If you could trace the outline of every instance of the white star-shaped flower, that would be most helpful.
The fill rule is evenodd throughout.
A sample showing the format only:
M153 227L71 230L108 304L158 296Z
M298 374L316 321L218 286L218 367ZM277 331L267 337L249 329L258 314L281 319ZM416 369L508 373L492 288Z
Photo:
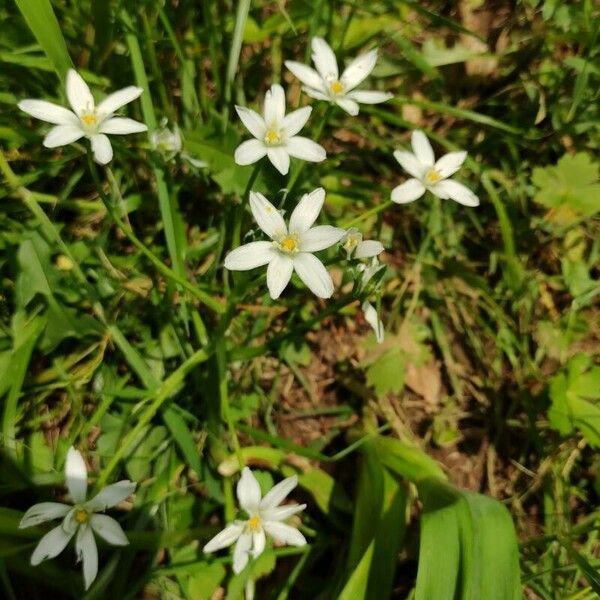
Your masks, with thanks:
M432 148L425 134L421 130L417 130L412 133L411 143L413 152L396 150L394 156L400 164L413 178L393 189L391 195L391 200L400 204L411 202L421 197L427 189L436 196L442 199L452 199L461 204L472 207L479 205L479 199L474 193L461 183L448 178L459 170L467 156L467 151L453 152L446 154L436 161Z
M53 519L62 518L63 522L41 538L31 557L30 562L34 566L47 559L53 558L60 554L74 536L78 561L83 561L84 588L88 589L96 577L98 569L98 555L94 532L110 544L123 547L129 543L125 534L117 521L106 515L100 513L124 500L134 492L136 484L128 480L123 480L106 487L90 500L86 502L87 486L87 469L82 455L75 449L71 447L68 452L65 464L65 474L67 486L74 506L55 502L45 502L33 505L24 515L19 524L20 528L32 527Z
M335 54L325 40L319 37L314 37L311 44L312 50L312 57L316 70L304 64L293 61L286 61L285 65L304 85L303 90L310 96L316 99L323 100L336 104L352 116L359 114L359 103L368 104L376 104L384 102L393 97L387 92L358 90L354 89L367 78L374 68L377 58L377 49L372 50L357 57L349 64L340 76Z
M114 116L114 112L123 106L139 97L143 91L141 87L129 86L109 95L96 106L89 87L75 70L71 69L67 73L66 92L72 111L58 105L43 100L26 99L19 102L18 107L31 116L56 125L48 133L42 142L45 147L52 148L72 143L85 136L90 140L95 160L100 164L107 164L112 159L113 151L107 134L115 134L122 135L147 131L146 125L131 119Z
M290 156L312 162L322 162L326 157L326 153L323 147L308 138L295 135L304 127L312 111L312 107L305 107L292 112L286 115L285 93L282 87L275 83L266 94L264 103L263 116L246 107L236 106L236 110L244 125L255 138L244 142L235 150L235 162L239 165L246 165L254 163L261 159L266 155L275 168L285 176L289 172Z
M297 486L297 476L288 477L276 485L262 498L259 484L249 468L245 466L237 486L237 495L240 506L248 515L248 520L236 520L215 536L204 546L203 551L209 553L222 549L236 543L233 556L233 570L236 574L242 572L251 557L256 558L264 551L267 534L278 543L302 547L307 541L299 530L282 522L291 516L305 509L307 505L280 505L286 497Z
M363 240L362 234L355 228L351 228L347 230L345 235L341 242L341 244L347 254L348 258L370 258L378 255L385 250L382 243L376 240Z
M320 298L329 298L333 294L334 286L331 277L322 262L312 254L336 244L345 235L345 230L327 225L323 225L312 227L318 216L325 200L325 192L323 188L318 188L312 192L303 196L291 215L288 228L279 211L260 193L250 192L250 208L259 227L270 237L272 241L257 241L240 246L232 251L226 256L224 266L230 270L248 270L267 265L267 283L271 298L277 299L288 284L294 270L311 291Z

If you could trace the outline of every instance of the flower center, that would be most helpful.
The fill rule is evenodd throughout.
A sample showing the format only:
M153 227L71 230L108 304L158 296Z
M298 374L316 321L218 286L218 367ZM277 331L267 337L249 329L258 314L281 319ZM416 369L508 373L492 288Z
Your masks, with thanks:
M280 133L276 130L270 127L267 131L264 137L264 140L267 145L275 145L281 143L281 137Z
M81 118L84 123L89 126L90 125L95 125L97 122L97 118L95 114L83 114Z
M334 94L336 95L341 93L344 91L344 87L342 83L338 80L334 80L330 85L330 91Z
M261 528L261 521L259 517L255 515L250 518L247 523L250 530L257 533L260 532Z
M290 254L298 251L299 245L297 237L293 235L288 235L279 241L279 248L283 251Z
M434 168L430 168L426 173L424 178L426 183L429 184L434 184L438 182L442 179L442 177L439 171Z
M89 515L87 511L83 509L79 509L75 511L74 517L75 521L79 524L83 524L87 523L89 519Z

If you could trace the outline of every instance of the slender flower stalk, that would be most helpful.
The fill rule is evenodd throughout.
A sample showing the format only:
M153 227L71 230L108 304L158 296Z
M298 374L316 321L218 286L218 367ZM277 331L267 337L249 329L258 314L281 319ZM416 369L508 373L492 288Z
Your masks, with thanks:
M314 37L311 44L312 50L312 58L317 70L298 62L292 61L285 61L286 67L304 84L303 89L307 95L319 100L323 100L339 106L353 117L359 113L359 103L366 104L376 104L384 102L393 97L389 92L357 90L354 89L367 78L374 68L377 60L377 49L372 50L357 57L347 66L340 76L336 56L325 40L319 37Z
M281 505L287 496L297 485L297 476L288 477L276 485L263 497L258 482L249 468L245 466L237 486L237 495L240 506L248 515L247 520L236 520L210 540L203 548L204 553L211 553L235 544L233 556L233 570L236 574L241 572L249 562L250 557L257 558L265 549L267 535L280 544L303 546L307 541L299 530L283 522L288 518L304 510L307 505Z
M94 99L88 86L79 74L71 68L67 73L66 94L72 110L43 100L25 99L18 103L19 109L34 117L55 125L44 138L43 145L48 148L52 148L70 144L84 137L89 138L95 160L100 164L107 164L113 158L113 150L107 134L123 135L147 131L146 125L131 119L114 116L115 111L139 97L143 91L141 87L129 86L109 95L96 106Z
M242 165L252 164L266 156L277 170L283 175L288 174L290 163L290 156L312 162L320 162L325 159L326 153L323 147L310 139L297 135L305 125L312 111L312 107L305 107L292 112L286 115L285 93L282 87L275 83L266 94L262 116L247 107L236 106L236 110L244 125L255 138L244 142L236 149L234 157L237 164Z
M411 143L413 152L396 150L393 155L400 164L413 178L398 186L392 190L391 197L392 201L400 204L409 203L421 197L427 189L436 196L442 199L451 199L463 205L473 207L479 205L479 199L472 191L462 184L452 179L447 179L459 170L468 155L466 151L453 152L446 154L436 161L432 148L425 134L419 130L415 130L412 135Z
M121 547L130 543L118 522L110 517L101 513L129 497L135 490L136 484L128 480L123 480L106 487L90 500L86 500L87 490L87 468L81 453L72 447L68 451L65 466L65 474L67 487L74 505L70 505L54 502L45 502L33 505L24 515L19 524L20 528L32 527L53 519L62 518L63 522L41 538L30 559L31 564L35 566L48 559L56 557L67 545L74 536L77 561L82 561L85 589L88 589L96 577L98 569L98 554L94 534L98 535L110 544Z
M270 237L272 241L256 241L241 246L233 250L226 256L224 267L230 270L248 270L267 265L267 285L272 299L277 299L288 284L294 270L311 291L320 298L329 298L333 294L334 286L331 277L323 264L313 253L327 248L337 243L346 232L342 229L327 225L323 225L312 227L320 212L325 199L325 192L323 188L319 188L308 194L304 195L292 213L288 227L278 210L260 193L250 192L250 208L259 227Z

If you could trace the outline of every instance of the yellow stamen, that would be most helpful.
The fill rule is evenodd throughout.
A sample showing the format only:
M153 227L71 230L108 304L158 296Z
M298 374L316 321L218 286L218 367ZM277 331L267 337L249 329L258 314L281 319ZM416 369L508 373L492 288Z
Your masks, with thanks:
M333 94L339 94L339 93L343 92L344 88L343 84L338 80L334 80L330 85L330 89Z
M89 517L88 512L82 509L79 509L75 511L75 513L74 518L77 523L82 524L86 524L89 519Z
M261 522L259 517L257 516L252 516L248 521L248 526L251 531L255 532L259 532L261 529Z
M290 253L296 251L298 248L298 243L296 239L292 237L285 237L280 243L281 248L285 251Z
M276 131L272 129L268 129L266 133L264 139L266 144L275 144L280 142L281 138L280 134Z
M84 123L85 124L89 126L91 125L95 125L97 122L97 118L95 114L86 114L81 117L81 118Z
M425 178L426 183L430 184L434 184L440 181L442 178L441 174L436 169L432 168L427 171Z

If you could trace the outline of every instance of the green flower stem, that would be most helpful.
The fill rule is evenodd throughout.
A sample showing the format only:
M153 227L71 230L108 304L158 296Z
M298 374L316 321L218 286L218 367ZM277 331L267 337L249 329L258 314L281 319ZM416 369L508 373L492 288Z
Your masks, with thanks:
M96 166L91 155L88 153L88 164L98 192L106 208L108 214L115 223L123 232L127 239L146 256L161 274L179 284L201 302L214 311L220 314L224 314L225 310L224 305L205 292L196 287L186 279L180 276L168 267L149 249L135 235L129 226L121 219L103 190Z
M330 304L312 318L288 331L274 336L264 343L259 346L239 348L232 349L229 353L229 361L247 360L263 354L270 349L285 341L309 330L315 325L328 316L335 313L360 298L352 292L344 296L335 302Z
M232 238L232 248L236 248L240 245L241 233L241 226L244 210L249 200L249 195L262 167L263 160L260 160L255 166L252 172L245 189L241 204L235 208Z
M341 225L341 228L348 229L377 214L393 206L394 202L390 200L388 200L363 213L357 217Z

